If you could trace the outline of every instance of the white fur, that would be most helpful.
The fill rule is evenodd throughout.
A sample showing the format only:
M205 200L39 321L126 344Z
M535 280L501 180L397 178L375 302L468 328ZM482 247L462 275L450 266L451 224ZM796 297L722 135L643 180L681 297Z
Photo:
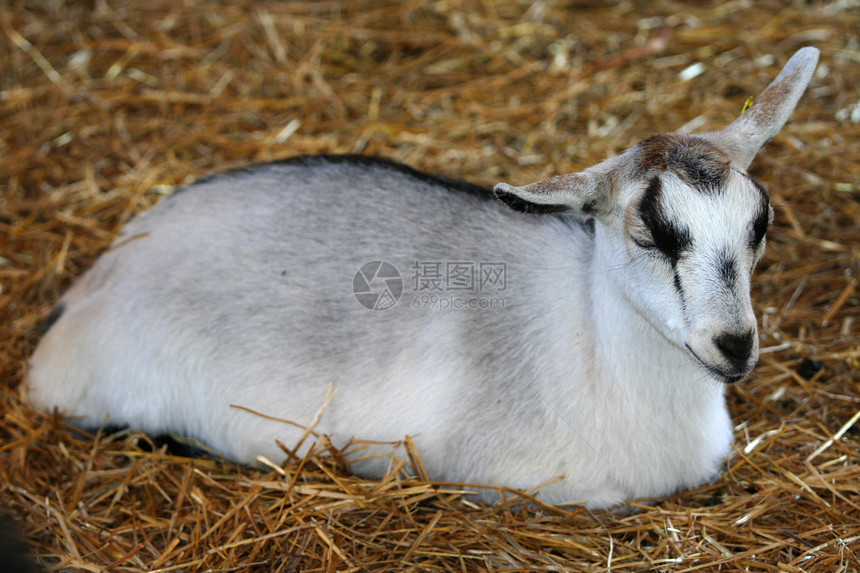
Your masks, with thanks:
M530 489L563 475L538 493L546 503L580 502L604 508L634 497L660 496L713 478L729 451L732 435L722 380L748 374L757 359L757 335L743 358L731 362L715 341L722 335L756 331L749 291L751 272L764 247L748 248L753 221L762 208L762 195L741 169L786 120L812 75L818 51L802 49L747 114L724 131L702 137L734 163L720 190L702 192L672 169L647 163L642 145L586 171L521 187L499 184L495 192L512 205L564 205L568 214L540 216L518 213L477 193L452 190L457 185L358 160L307 159L251 167L196 183L129 222L114 245L62 299L64 311L34 352L27 384L35 406L60 409L83 425L126 424L154 433L169 431L197 437L227 455L249 463L258 455L282 459L276 439L291 447L303 430L230 405L307 425L320 408L330 382L337 392L316 428L341 446L351 439L392 441L412 436L431 479ZM438 311L410 308L410 267L416 261L506 262L508 281L504 309ZM403 273L406 291L399 305L384 311L366 311L352 297L353 272L364 262L382 259L392 262ZM649 245L638 207L650 184L660 183L662 212L668 221L685 226L694 241L674 265ZM382 457L356 461L354 471L379 474L388 462ZM715 278L727 256L738 274L729 283ZM365 454L386 454L390 446L369 446Z

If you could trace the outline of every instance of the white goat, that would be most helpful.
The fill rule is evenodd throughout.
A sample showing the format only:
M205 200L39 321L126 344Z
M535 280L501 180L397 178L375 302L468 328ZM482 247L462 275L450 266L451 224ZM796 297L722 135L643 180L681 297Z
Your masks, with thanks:
M300 157L227 172L189 184L128 224L112 246L63 298L32 360L27 385L35 406L60 409L83 426L98 427L106 419L154 433L173 432L195 437L228 456L250 463L258 454L283 459L275 440L291 445L303 430L247 411L308 424L332 382L337 392L316 428L340 445L352 438L389 442L412 436L431 479L530 489L564 475L538 492L542 501L604 507L635 497L660 496L713 478L730 449L732 432L722 384L746 377L758 359L758 336L749 294L751 273L762 253L771 214L767 192L744 171L757 152L784 124L811 78L819 51L804 47L744 114L723 131L698 136L658 135L579 174L563 175L521 187L498 184L495 192L419 172L395 163L354 156ZM389 460L376 456L354 462L354 472L382 472Z

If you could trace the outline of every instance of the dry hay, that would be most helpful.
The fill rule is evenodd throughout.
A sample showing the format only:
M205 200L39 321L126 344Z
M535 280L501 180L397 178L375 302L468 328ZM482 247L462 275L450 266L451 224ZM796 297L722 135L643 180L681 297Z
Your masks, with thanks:
M0 2L0 370L0 501L16 517L44 565L70 571L592 570L853 571L860 569L858 306L860 166L859 11L855 1L681 4L512 2L504 0L214 3L155 0L136 6L98 0L87 6L56 0L38 3ZM125 220L153 203L171 186L228 166L310 152L358 152L384 155L424 169L489 185L501 180L521 183L585 167L656 132L675 129L689 121L703 130L722 126L736 116L747 96L757 94L796 48L815 44L823 51L819 73L787 126L754 163L751 171L772 191L777 217L752 293L763 323L762 360L753 377L729 392L738 443L725 473L712 485L658 500L635 515L590 513L578 507L522 507L519 496L489 508L421 480L416 458L375 482L344 473L339 452L327 452L268 471L172 455L138 433L75 436L56 418L29 409L18 394L27 358L38 338L37 325L64 289L90 265Z

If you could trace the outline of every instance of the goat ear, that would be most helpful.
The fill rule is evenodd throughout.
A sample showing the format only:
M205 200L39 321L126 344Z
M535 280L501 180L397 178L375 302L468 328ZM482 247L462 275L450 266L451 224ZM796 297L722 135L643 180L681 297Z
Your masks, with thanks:
M608 210L608 192L609 184L603 175L588 170L582 173L566 174L553 177L520 187L515 187L505 183L499 183L494 188L495 196L514 210L530 213L546 214L570 212L586 217L598 216Z
M777 134L787 120L810 81L817 64L819 52L816 48L806 47L796 52L773 82L755 99L750 107L730 125L721 131L705 135L712 143L729 155L735 165L745 170L760 149L773 137Z

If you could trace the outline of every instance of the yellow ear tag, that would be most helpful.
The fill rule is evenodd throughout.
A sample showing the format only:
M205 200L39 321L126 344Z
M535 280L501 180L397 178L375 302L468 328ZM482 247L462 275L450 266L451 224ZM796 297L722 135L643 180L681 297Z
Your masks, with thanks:
M751 95L745 102L742 109L741 114L742 115L753 103L754 99Z

